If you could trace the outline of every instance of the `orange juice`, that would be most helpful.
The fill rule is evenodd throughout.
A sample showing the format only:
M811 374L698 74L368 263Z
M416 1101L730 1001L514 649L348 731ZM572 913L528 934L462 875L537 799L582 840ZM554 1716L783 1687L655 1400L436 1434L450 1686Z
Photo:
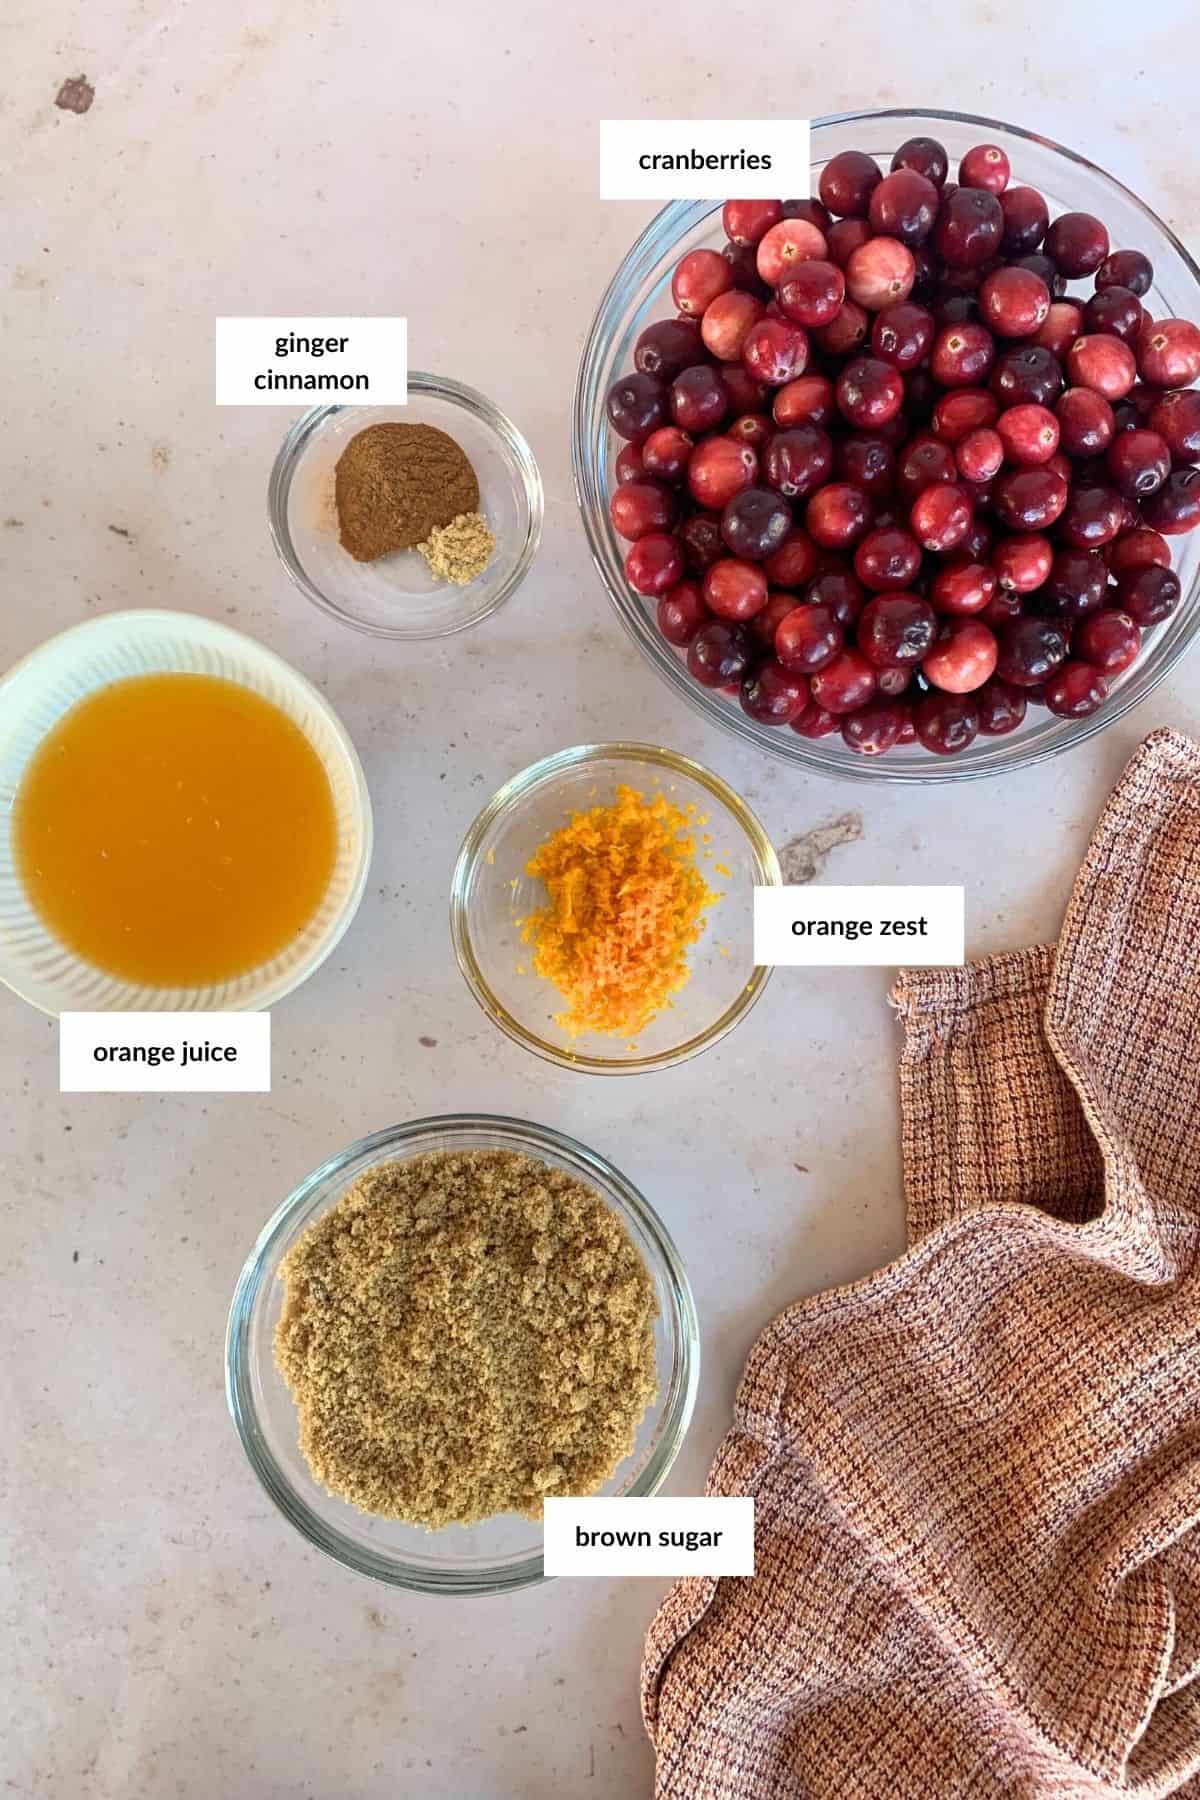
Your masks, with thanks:
M14 837L17 868L32 905L50 931L80 957L120 979L160 986L200 986L233 978L273 958L313 919L328 886L335 862L336 824L332 793L322 761L305 735L278 707L246 688L216 676L166 673L121 679L78 702L51 730L32 756L15 798Z

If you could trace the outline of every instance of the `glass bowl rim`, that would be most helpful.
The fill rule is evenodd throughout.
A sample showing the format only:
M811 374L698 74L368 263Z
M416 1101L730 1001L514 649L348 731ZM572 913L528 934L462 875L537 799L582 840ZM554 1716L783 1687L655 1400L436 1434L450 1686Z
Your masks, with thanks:
M631 597L611 582L602 557L603 524L589 507L584 486L592 419L585 409L585 388L592 363L599 361L611 334L610 309L619 301L625 270L647 250L654 248L660 261L678 241L685 219L699 220L698 208L707 208L710 217L722 203L676 199L657 211L626 251L600 299L579 355L573 402L571 454L573 487L593 564L623 629L661 680L703 719L777 760L834 779L916 786L989 779L1039 764L1088 742L1148 698L1193 646L1200 628L1200 576L1182 603L1193 605L1193 624L1156 671L1118 690L1102 709L1056 741L1025 744L996 739L996 759L991 765L929 755L929 767L887 767L887 759L862 756L824 757L793 732L770 736L732 707L718 709L716 698L680 673L682 665L663 645L642 639L633 621ZM1120 192L1178 256L1200 289L1200 266L1168 224L1125 183L1086 157L1040 132L983 115L946 109L902 107L856 109L812 118L813 134L823 127L896 119L913 123L945 121L1003 133L1034 143L1084 170Z
M472 945L468 902L484 841L490 828L524 796L568 771L607 759L651 764L699 783L734 817L749 845L757 870L757 886L781 886L783 878L776 850L757 816L727 782L694 760L663 746L628 741L573 746L540 759L504 782L469 827L455 862L450 892L450 927L455 956L466 983L483 1011L514 1041L557 1066L590 1074L623 1075L643 1073L680 1064L724 1038L758 1002L774 969L758 964L739 995L709 1027L670 1049L651 1055L620 1059L570 1053L526 1028L504 1006L485 978Z
M229 1311L225 1343L225 1384L228 1409L252 1470L277 1509L310 1544L347 1568L392 1586L420 1592L471 1595L511 1591L546 1580L541 1552L507 1566L431 1569L359 1546L321 1518L283 1472L259 1426L250 1373L249 1345L252 1316L259 1294L274 1278L279 1247L313 1196L336 1180L349 1165L366 1156L381 1162L390 1153L418 1154L426 1143L458 1133L486 1134L497 1147L522 1151L536 1158L541 1150L559 1155L593 1185L619 1216L631 1215L653 1244L662 1264L669 1334L680 1364L679 1378L665 1412L658 1443L630 1492L638 1496L653 1496L668 1478L690 1423L698 1390L701 1348L694 1296L680 1254L663 1220L636 1186L601 1153L551 1127L505 1115L454 1113L427 1116L368 1134L330 1156L293 1188L264 1224L240 1272Z
M407 381L409 395L428 395L464 410L488 428L501 447L508 465L518 473L528 514L525 541L513 569L492 596L466 619L419 630L374 623L352 615L323 592L312 580L296 552L288 521L288 502L292 481L302 456L312 439L340 412L372 409L335 402L310 408L291 424L278 450L269 477L267 503L269 533L278 558L293 584L327 615L364 634L386 640L416 642L437 640L470 629L495 613L522 583L540 546L544 517L544 490L540 471L528 441L506 414L477 389L446 377L410 368Z

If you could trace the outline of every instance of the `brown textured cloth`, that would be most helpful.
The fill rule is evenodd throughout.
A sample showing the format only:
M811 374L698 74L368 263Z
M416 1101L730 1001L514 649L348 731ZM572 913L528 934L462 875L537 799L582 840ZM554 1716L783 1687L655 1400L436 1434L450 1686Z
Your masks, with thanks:
M670 1592L651 1628L643 1673L643 1711L657 1751L657 1800L768 1800L790 1796L886 1799L1200 1794L1200 933L1200 746L1159 731L1136 752L1097 826L1057 945L956 969L904 973L894 995L905 1033L901 1072L905 1176L912 1246L903 1259L865 1280L796 1304L770 1326L753 1349L708 1491L756 1496L756 1577L684 1580Z

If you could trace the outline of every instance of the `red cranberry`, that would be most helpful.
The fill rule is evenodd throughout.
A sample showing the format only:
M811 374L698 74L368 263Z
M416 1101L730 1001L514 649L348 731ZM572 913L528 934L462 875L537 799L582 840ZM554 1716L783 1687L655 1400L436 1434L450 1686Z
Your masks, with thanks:
M1008 734L1018 728L1026 716L1027 702L1025 693L994 677L982 687L974 696L978 708L980 733L991 736Z
M877 692L882 697L894 699L908 692L912 685L914 671L911 666L892 665L877 670Z
M875 356L894 367L903 370L913 369L924 359L933 341L935 327L932 315L923 307L908 301L902 301L878 313L872 326L871 343Z
M797 263L811 259L826 259L827 245L824 234L807 219L793 218L782 220L767 231L757 246L756 262L759 276L773 288L778 288Z
M762 451L774 433L773 421L764 413L750 413L743 415L728 425L726 433L734 442L746 444L758 453Z
M872 191L868 208L869 222L876 232L899 240L907 245L915 245L927 237L932 229L939 207L939 188L929 178L912 169L902 168L887 175Z
M808 424L826 427L832 422L836 411L833 383L825 375L805 374L775 392L772 410L775 421L781 427Z
M687 646L700 628L711 616L695 581L685 580L677 583L659 598L657 605L657 623L662 636L669 642L679 647Z
M677 510L676 497L657 482L632 482L615 487L610 498L610 516L615 530L627 540L634 541L651 532L667 530L674 522Z
M973 514L972 503L965 489L957 483L938 483L930 486L917 496L910 513L911 528L919 543L927 550L938 553L952 549L964 539L970 527Z
M763 477L767 485L788 498L806 498L827 482L833 468L833 443L828 433L815 426L806 425L775 433L769 440L763 455Z
M671 284L672 297L678 312L698 318L716 297L732 288L732 276L729 264L719 252L705 248L697 248L685 254L675 268Z
M880 311L908 298L914 286L916 267L912 251L894 238L872 238L852 252L845 266L846 291L852 301L869 311Z
M1178 535L1195 528L1200 522L1200 469L1187 467L1174 470L1160 489L1141 504L1144 521L1158 532L1167 536Z
M846 716L842 723L843 740L849 748L860 754L869 755L883 755L900 741L901 731L907 714L905 709L897 705L894 700L880 699Z
M814 336L817 343L827 354L834 356L846 356L852 354L866 339L869 327L869 314L856 302L847 298L836 317L830 324L815 331Z
M1021 532L1040 531L1053 524L1061 515L1067 503L1068 485L1064 478L1048 467L1017 470L1005 473L998 480L993 491L993 504L998 515L1010 529Z
M791 728L804 737L815 739L840 730L841 720L811 699L803 710L791 723Z
M871 523L872 509L869 497L858 487L849 483L829 483L809 499L805 520L806 528L817 544L826 549L848 549L863 536Z
M765 410L769 404L768 390L755 381L740 362L723 365L717 372L726 394L728 411L736 415Z
M1181 463L1200 461L1200 390L1181 389L1157 397L1147 419L1149 427L1160 434L1167 444L1172 458Z
M812 699L829 713L840 715L853 712L873 698L876 688L876 672L857 648L846 647L832 661L811 677Z
M998 251L1003 231L1003 214L998 197L984 189L960 187L951 193L948 188L943 190L943 203L934 228L933 248L943 261L955 268L974 268L986 262Z
M1049 709L1058 716L1073 719L1085 717L1095 712L1107 697L1109 684L1103 674L1087 661L1068 660L1048 679L1045 686L1045 701Z
M982 321L997 335L1008 338L1031 337L1047 319L1051 303L1049 290L1035 273L1010 266L1004 266L985 277L979 288L979 302Z
M647 326L638 338L634 354L634 363L637 371L664 381L672 381L682 370L700 362L704 354L698 319L663 319Z
M726 416L728 404L727 394L720 373L710 364L699 364L681 371L676 377L670 391L671 414L676 426L690 434L698 435L717 426Z
M948 444L955 445L973 430L991 427L999 416L1000 403L987 389L971 387L951 391L940 396L933 409L932 422L935 433Z
M809 353L808 336L802 327L784 319L764 318L747 332L742 349L742 361L754 379L770 387L781 386L804 373Z
M740 360L748 334L764 315L763 303L752 295L736 289L718 295L706 309L701 319L701 334L705 346L718 360L731 363Z
M1158 624L1171 615L1178 604L1181 594L1181 582L1173 570L1155 565L1151 565L1123 577L1118 588L1120 608L1142 627Z
M809 700L809 682L804 676L786 669L774 658L763 661L755 673L747 675L740 690L740 701L744 711L759 723L774 726L786 725L801 712Z
M1050 225L1045 237L1045 249L1063 275L1072 280L1097 272L1110 251L1108 233L1102 222L1093 216L1083 212L1064 213Z
M1040 588L1048 578L1054 559L1053 547L1048 539L1038 534L1014 534L1000 541L993 552L992 564L1001 587L1020 594L1032 592Z
M855 433L837 442L834 463L839 478L862 488L873 497L884 497L890 493L894 475L894 457L890 444L879 434Z
M850 150L835 155L824 167L818 180L818 192L821 203L833 214L843 217L866 217L872 193L883 179L874 159L862 152Z
M910 534L896 526L874 528L859 542L854 554L855 573L866 588L875 591L907 588L916 577L921 567L921 548Z
M975 386L985 380L992 365L995 350L994 341L989 331L982 324L966 322L943 327L934 340L931 357L931 370L935 380L945 387Z
M1038 190L1028 186L1009 186L1000 194L1003 222L1001 245L1002 252L1013 255L1034 250L1042 241L1049 223L1049 213L1045 199Z
M955 446L955 458L958 469L963 478L973 482L989 481L999 472L1004 460L1005 449L1003 441L997 431L988 427L982 427L968 432Z
M1167 478L1171 468L1171 453L1165 440L1155 431L1143 429L1132 429L1119 434L1109 447L1106 459L1107 469L1119 491L1128 498L1140 498L1156 492Z
M794 606L777 625L774 641L775 653L783 667L808 675L816 673L833 661L845 646L845 631L828 605L806 603Z
M1155 387L1175 388L1186 387L1200 377L1200 327L1186 320L1171 318L1145 323L1138 342L1138 370L1144 381Z
M1078 548L1096 548L1116 537L1124 526L1124 508L1121 496L1113 489L1102 483L1082 482L1072 488L1059 522L1059 536L1065 544Z
M721 511L735 495L753 484L758 470L758 457L749 445L721 436L706 439L696 446L687 468L687 482L689 490L700 505L712 511Z
M835 390L839 409L852 425L866 429L876 428L887 423L899 413L904 397L903 379L894 368L876 358L860 357L846 364L839 375Z
M1007 187L1011 171L1008 157L1002 149L992 144L981 144L968 149L960 163L958 177L961 186L968 189L983 189L999 197Z
M683 545L675 535L664 531L652 531L641 537L631 547L625 560L625 574L630 584L639 594L656 597L664 593L682 578L684 571Z
M1097 391L1111 402L1122 399L1133 387L1137 374L1137 364L1133 351L1119 339L1106 334L1081 336L1072 344L1067 354L1066 367L1072 384Z
M1067 638L1060 625L1049 619L1025 616L1015 618L1000 628L997 672L1004 681L1021 688L1030 688L1045 681L1067 657Z
M1110 333L1131 346L1136 342L1144 317L1144 311L1138 298L1129 290L1116 285L1097 292L1087 303L1084 312L1086 331L1093 333Z
M734 557L762 562L781 546L792 526L791 510L787 503L771 490L753 486L732 498L723 511L721 529L725 544Z
M953 561L940 568L932 579L930 593L933 605L940 614L951 616L967 616L983 612L996 591L996 574L988 564L968 558Z
M792 527L782 544L767 560L765 568L771 583L784 588L797 588L810 581L817 571L820 553L808 534L800 528Z
M976 514L970 530L959 547L958 555L966 557L973 561L986 561L990 555L994 535L989 525ZM986 484L989 489L993 484Z
M645 472L641 449L636 445L627 442L622 448L615 461L615 477L618 484L640 481Z
M1024 597L1014 590L1001 588L997 585L994 594L979 616L995 630L1017 617L1022 616L1025 610Z
M667 422L667 394L663 383L654 377L634 372L620 377L610 388L607 400L607 410L610 423L619 436L639 445L653 432Z
M1039 466L1049 461L1059 446L1060 430L1056 415L1043 406L1032 403L1023 403L1007 409L998 418L995 429L1002 441L1007 461L1021 467Z
M918 702L913 713L917 737L927 749L943 755L956 754L969 747L977 735L980 727L979 711L972 696L935 690L926 694Z
M848 569L830 568L818 574L810 583L804 595L807 604L828 606L844 629L856 623L865 601L865 591L859 581Z
M688 646L687 667L692 676L703 685L709 687L733 688L739 686L750 664L752 652L751 640L744 627L715 620L702 626Z
M1098 291L1117 285L1126 288L1139 297L1148 292L1153 282L1153 267L1150 261L1142 252L1134 250L1122 250L1111 253L1103 262L1095 274L1095 285Z
M896 487L899 499L910 504L932 483L954 483L957 478L957 468L954 456L948 445L929 433L915 433L908 443L896 463Z
M1105 554L1111 575L1118 580L1135 569L1155 565L1170 567L1171 558L1169 546L1159 533L1146 527L1137 527L1106 546Z
M875 666L915 665L921 662L933 644L937 628L936 616L931 605L917 594L905 592L891 592L876 595L866 603L857 621L856 636L859 650Z
M688 569L694 573L701 574L724 554L724 544L721 536L719 518L711 513L697 513L680 526L678 534L683 542L685 559Z
M766 606L768 597L768 583L766 573L753 562L726 557L713 564L704 574L702 591L704 600L710 611L722 619L741 623L749 620Z
M844 270L849 259L855 250L870 239L873 234L867 220L863 218L846 218L835 221L827 235L828 259Z
M1048 350L1060 361L1066 357L1072 343L1084 332L1084 313L1075 303L1061 300L1051 303L1043 324L1033 336L1033 343Z
M766 606L749 621L748 629L754 642L768 653L774 653L776 632L784 617L798 605L795 593L772 590L769 594Z
M727 237L738 246L755 246L766 232L783 217L783 207L778 199L726 200L722 215L722 223Z
M1116 427L1112 407L1102 395L1087 387L1074 387L1067 390L1058 401L1056 411L1059 426L1061 447L1069 455L1075 457L1093 457L1104 451L1113 439Z
M1112 608L1105 608L1084 618L1075 631L1072 646L1076 655L1110 677L1121 673L1135 661L1141 649L1141 628L1128 613Z
M682 479L694 447L694 439L686 432L675 426L666 426L651 434L642 447L643 464L647 473L667 482L676 483Z
M911 169L923 176L940 189L945 182L948 171L948 156L943 144L928 136L917 136L904 141L894 154L890 165L892 170Z
M1047 581L1039 597L1039 606L1042 611L1061 619L1074 619L1092 612L1102 604L1107 587L1107 570L1102 557L1095 551L1070 547L1059 549L1054 557Z
M961 694L973 692L984 684L994 672L998 653L997 639L993 631L979 619L969 617L946 620L936 641L922 662L922 673L931 685L946 692Z
M805 328L812 328L827 325L835 318L845 298L846 290L845 276L837 265L821 258L798 263L779 289L776 297L781 311L787 319Z
M1064 384L1062 369L1056 357L1044 347L1033 344L1023 344L1004 349L997 358L990 382L991 390L1005 406L1028 403L1052 406L1062 391Z

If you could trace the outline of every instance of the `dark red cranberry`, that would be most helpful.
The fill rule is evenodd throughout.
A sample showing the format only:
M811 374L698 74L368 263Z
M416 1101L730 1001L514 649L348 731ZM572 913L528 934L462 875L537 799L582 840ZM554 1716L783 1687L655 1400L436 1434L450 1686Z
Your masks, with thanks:
M1138 341L1138 371L1144 381L1155 387L1166 388L1186 387L1200 377L1200 327L1188 320L1169 318L1155 321L1145 320Z
M773 655L775 647L775 634L784 617L798 605L797 596L793 593L775 590L770 592L766 606L749 621L748 629L755 643L768 653Z
M896 488L899 498L911 505L918 495L932 483L954 483L958 472L954 456L948 444L929 433L917 433L908 441L896 463Z
M1045 249L1063 275L1072 280L1097 272L1109 252L1108 231L1100 220L1085 212L1069 212L1061 215L1050 225L1045 237Z
M748 445L723 436L706 438L696 446L688 465L687 484L690 492L699 505L711 511L722 511L735 494L754 484L758 469L758 454Z
M687 646L703 624L712 618L695 581L685 580L679 582L659 598L657 605L657 623L662 636L669 642L679 647Z
M659 480L674 484L682 479L694 448L694 437L676 426L666 426L651 434L641 447L645 472Z
M882 755L892 749L899 740L906 713L895 701L885 698L870 703L845 717L842 723L842 739L851 750L864 755Z
M953 267L965 268L976 267L986 262L999 248L1003 231L1003 213L997 195L980 188L958 187L952 194L948 188L943 190L943 202L934 228L933 245L936 254Z
M739 686L752 660L752 641L744 626L724 622L718 619L702 626L688 646L687 667L692 676L704 686L716 688L731 688Z
M1046 320L1051 304L1050 291L1037 275L1030 271L1010 266L1003 266L984 278L979 289L979 304L982 322L1000 337L1021 338L1032 336Z
M1090 663L1079 660L1069 660L1048 678L1045 687L1045 701L1048 708L1058 716L1073 719L1083 718L1095 712L1108 696L1108 684L1104 675Z
M1135 250L1120 250L1110 254L1101 264L1095 275L1095 285L1098 291L1115 286L1126 288L1139 297L1147 293L1153 282L1153 267L1150 261L1142 252Z
M930 597L937 612L949 616L968 616L983 612L995 593L997 584L994 570L986 563L967 557L960 557L946 564L934 575L930 587Z
M770 299L771 290L758 274L756 249L749 246L741 246L731 242L723 247L722 254L730 269L732 287L764 302Z
M871 157L862 152L850 150L835 155L824 167L818 181L819 200L831 213L840 217L866 217L871 195L882 179L879 168Z
M683 545L677 536L665 531L652 531L641 537L631 547L625 560L625 573L630 584L640 595L656 597L664 593L681 579L684 573Z
M969 149L962 158L959 166L958 177L961 186L970 189L983 189L998 197L1007 187L1011 171L1008 157L1000 147L993 144L980 144Z
M876 675L874 669L858 649L848 646L832 661L811 677L812 697L826 711L838 715L853 712L870 701L876 691Z
M1041 243L1049 223L1049 214L1046 201L1039 191L1030 186L1008 186L1000 196L1003 219L1001 251L1013 255L1032 251Z
M776 199L734 199L725 202L722 214L722 224L727 237L737 246L755 246L768 229L784 217L782 203Z
M871 334L871 344L875 357L900 370L914 369L926 356L933 342L935 325L932 315L927 309L910 301L902 301L876 314Z
M871 497L883 497L890 493L894 475L894 455L891 447L884 437L876 433L854 433L838 440L835 450L834 465L838 477L864 489Z
M711 612L722 619L739 623L746 622L766 606L768 598L768 583L766 573L752 561L725 557L713 564L705 573L702 586L703 599Z
M977 617L961 617L944 621L933 646L923 660L921 673L933 687L954 694L971 693L984 685L994 672L998 653L997 639L992 629Z
M786 219L800 219L809 222L824 234L828 233L833 221L830 212L817 200L809 197L784 199L782 206L782 216Z
M944 326L934 340L931 355L931 370L935 380L945 387L975 386L987 379L996 352L992 334L982 324L966 322L961 324Z
M1121 496L1112 488L1102 483L1080 482L1071 489L1059 523L1059 535L1065 544L1078 548L1097 548L1117 536L1124 526L1124 507Z
M993 426L1001 410L999 400L985 389L972 387L948 392L941 395L935 404L932 416L932 426L936 435L950 445L955 445L972 430Z
M610 423L619 436L638 444L668 421L667 391L662 381L650 375L633 372L618 378L610 388L607 400L607 410Z
M697 364L683 370L675 378L670 389L670 407L672 419L677 426L695 436L714 428L725 418L728 407L728 395L720 374L711 364Z
M981 427L966 434L955 446L955 460L960 473L966 481L983 482L992 480L999 472L1004 460L1004 443L997 431L989 427Z
M814 259L797 264L776 295L781 310L786 318L807 329L827 325L835 318L845 300L846 284L843 272L836 264L823 259Z
M1171 453L1166 441L1154 430L1132 429L1120 433L1109 447L1106 459L1108 472L1120 492L1128 498L1141 498L1157 491L1168 477L1171 467Z
M641 480L645 472L644 463L640 448L634 444L626 443L615 458L615 477L618 485Z
M1142 627L1153 625L1161 622L1172 614L1178 604L1181 594L1181 582L1173 570L1154 565L1136 571L1122 579L1118 588L1120 608Z
M771 404L768 390L755 381L741 363L732 363L724 366L717 371L726 393L729 412L735 415L763 411Z
M864 587L847 568L830 568L816 575L805 591L805 600L809 605L827 605L844 630L854 624L861 613L866 597Z
M1162 487L1142 504L1142 514L1145 521L1151 528L1167 536L1179 535L1200 525L1200 469L1188 467L1173 470Z
M1021 594L1030 593L1042 587L1050 573L1055 554L1048 538L1035 534L1013 534L1000 540L993 551L992 564L998 582L1002 588Z
M907 588L919 573L922 558L920 546L910 534L897 526L874 528L859 542L854 554L855 573L866 588L876 592Z
M827 235L828 258L837 266L844 269L854 251L871 238L872 232L866 217L841 219L834 222Z
M1067 354L1066 369L1073 385L1093 389L1111 402L1121 400L1133 388L1137 375L1137 362L1132 349L1118 338L1102 333L1081 336L1073 342Z
M768 415L761 413L752 413L743 415L729 424L726 433L734 442L747 444L759 454L764 448L774 434L774 423Z
M847 299L835 317L828 325L818 328L814 333L814 339L823 351L832 356L846 356L851 354L865 342L869 327L869 315L863 307L852 299Z
M896 369L874 357L859 357L847 363L839 374L835 390L839 410L851 424L861 429L874 429L887 423L899 413L904 397L903 380Z
M960 544L969 530L973 514L972 502L965 488L957 482L932 484L919 494L913 504L910 515L911 531L925 550L942 554Z
M816 673L833 661L844 647L845 631L828 605L804 603L792 607L777 626L774 639L775 653L783 667L808 675Z
M765 567L770 583L787 588L799 587L811 580L817 571L820 553L808 534L800 528L793 528L785 538L783 543L767 560Z
M932 690L918 701L914 710L914 720L917 737L926 748L938 754L947 755L959 753L969 747L977 735L980 727L979 711L973 696Z
M947 177L949 164L947 152L941 143L929 136L918 136L906 140L895 152L891 161L891 170L910 169L923 176L938 188L942 187Z
M929 235L938 212L940 196L938 186L926 176L910 168L900 168L888 174L871 192L868 210L869 221L877 233L896 238L910 246L919 243Z
M979 322L979 311L976 293L964 294L947 291L943 286L935 291L931 303L936 325L945 326Z
M762 476L767 485L788 498L807 498L828 481L833 468L834 446L828 433L814 425L803 425L775 433L769 440L762 456Z
M909 666L892 665L876 671L878 695L894 700L911 688L914 670Z
M841 722L839 717L829 712L811 699L803 710L791 723L791 728L804 737L814 739L839 731Z
M732 278L729 264L720 252L707 248L698 248L688 252L681 258L672 275L671 292L677 311L692 317L700 317L713 300L732 288Z
M980 614L984 621L997 630L1012 619L1022 616L1025 610L1025 597L1015 590L1002 588L997 584L994 594Z
M1056 414L1059 424L1061 448L1071 457L1093 457L1102 453L1113 440L1116 428L1112 407L1102 395L1089 388L1073 387L1063 393L1057 403Z
M740 690L740 702L747 715L763 725L784 726L800 713L809 700L809 682L803 675L787 670L777 659L769 658L753 673L746 676Z
M1062 626L1049 619L1023 615L1000 627L997 672L1001 679L1020 688L1027 689L1044 682L1067 657L1067 638Z
M1052 301L1060 299L1065 295L1067 287L1067 279L1059 273L1055 262L1042 251L1029 252L1013 259L1011 266L1028 270L1038 276L1046 285L1051 295Z
M610 515L615 530L627 540L634 541L651 532L667 530L674 522L678 507L676 496L658 482L644 481L618 485L610 496Z
M1003 350L996 359L990 382L991 391L1007 406L1025 403L1053 406L1063 390L1064 380L1062 368L1056 357L1042 346L1021 344Z
M1086 304L1084 312L1086 330L1091 333L1110 333L1130 345L1135 343L1144 318L1144 311L1138 298L1128 289L1118 286L1111 286L1097 292Z
M859 650L876 667L915 665L922 661L932 646L937 632L937 618L930 603L914 593L891 592L876 595L866 603L857 621L856 639Z
M683 544L686 566L693 573L701 574L724 554L724 543L721 534L719 517L710 513L697 513L683 523L678 532Z
M958 548L958 555L965 556L974 561L985 561L990 556L994 534L988 523L977 514L973 520L971 528ZM993 484L989 483L985 485L990 489ZM988 498L990 505L990 492Z
M1104 553L1111 575L1117 580L1136 569L1153 565L1169 567L1171 562L1170 550L1164 538L1157 532L1142 525L1125 533L1105 547Z
M1026 715L1027 701L1024 692L994 677L973 696L978 709L980 733L991 736L1006 735L1019 727Z
M723 510L721 528L725 543L734 557L762 562L781 546L792 526L791 510L785 500L768 488L752 487L735 496Z
M1055 554L1049 576L1038 597L1038 608L1048 615L1067 620L1077 619L1101 607L1107 588L1107 568L1098 552L1075 548L1061 548Z
M839 482L829 484L817 491L808 502L805 520L806 529L817 544L826 549L847 549L865 534L871 522L872 504L868 495L854 484Z
M1181 389L1157 396L1147 419L1149 427L1160 434L1167 444L1173 459L1179 463L1200 462L1200 389Z
M1110 677L1120 673L1135 661L1141 647L1141 628L1128 613L1112 608L1105 608L1083 619L1074 633L1072 647L1075 654Z
M702 361L704 354L698 321L693 318L660 320L647 326L638 338L634 354L634 364L638 372L669 383L683 370Z

